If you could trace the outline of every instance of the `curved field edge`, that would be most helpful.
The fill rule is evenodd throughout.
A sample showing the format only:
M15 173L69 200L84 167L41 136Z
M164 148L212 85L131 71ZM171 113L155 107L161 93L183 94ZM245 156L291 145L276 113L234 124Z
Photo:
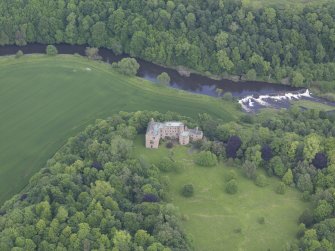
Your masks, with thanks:
M135 77L126 77L112 71L109 64L89 60L80 56L60 55L53 57L42 55L26 55L20 59L16 59L12 56L0 58L0 116L1 120L0 127L0 204L24 188L32 175L42 167L46 162L65 142L67 138L74 135L87 125L96 119L103 118L120 111L152 110L162 112L173 111L192 117L205 112L225 120L232 120L240 114L233 104L205 96L192 94L162 86L155 85L146 80Z
M174 159L182 165L182 170L176 173L163 173L168 179L170 183L169 195L172 203L178 207L183 220L182 225L192 240L196 251L219 250L246 250L250 251L267 250L279 251L285 249L286 245L293 242L298 231L298 219L303 210L310 205L302 201L299 192L293 188L289 188L284 195L280 195L275 192L275 188L280 183L279 179L267 177L268 186L260 188L244 176L240 168L227 166L227 163L220 163L214 167L201 167L194 164L195 153L190 148L182 146L174 146L173 151ZM150 163L157 164L162 158L170 156L169 150L163 145L157 150L146 149L143 145L144 135L139 135L135 142L135 154ZM238 189L237 194L230 195L225 192L225 176L233 169L237 175ZM186 198L181 195L181 189L186 184L194 184L194 197ZM266 222L262 225L259 221L263 216Z

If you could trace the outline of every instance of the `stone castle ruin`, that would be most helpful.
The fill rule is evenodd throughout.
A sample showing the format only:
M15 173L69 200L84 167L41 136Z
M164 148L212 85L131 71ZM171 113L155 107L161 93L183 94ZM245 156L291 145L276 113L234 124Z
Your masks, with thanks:
M170 138L174 139L178 139L181 145L186 145L190 143L190 141L195 141L199 140L203 138L203 132L197 128L193 129L190 129L181 122L176 121L160 122L155 122L152 118L148 125L146 134L145 138L145 142L146 148L158 148L159 146L160 139Z

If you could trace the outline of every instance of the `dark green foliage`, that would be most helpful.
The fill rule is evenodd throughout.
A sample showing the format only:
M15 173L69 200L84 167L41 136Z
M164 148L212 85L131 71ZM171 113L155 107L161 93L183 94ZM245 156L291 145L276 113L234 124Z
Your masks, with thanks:
M194 193L194 188L192 184L185 184L182 189L181 194L185 197L192 197Z
M263 160L268 161L272 158L272 150L270 146L268 145L263 145L262 149L261 150L261 155Z
M3 1L0 5L0 28L0 45L11 44L24 45L29 42L38 42L48 44L64 43L75 44L88 44L93 47L103 47L110 48L117 54L124 53L166 65L183 66L199 71L222 76L226 73L243 76L249 79L266 78L270 76L276 80L289 79L294 86L305 86L313 83L321 89L324 87L313 80L334 80L334 38L333 33L335 26L334 18L335 10L333 1L314 9L308 5L300 11L277 7L252 9L240 1L230 1L222 3L222 1L147 1L64 1L37 1ZM334 91L333 83L330 89Z
M313 222L314 222L313 215L310 209L308 209L304 210L304 211L299 218L299 223L303 223L306 227L308 227L312 226Z
M132 58L123 58L120 62L116 63L113 63L112 66L115 69L119 72L125 75L130 76L134 76L136 75L139 68L139 64L137 63L136 59Z
M217 165L217 159L216 155L212 153L209 151L201 151L203 152L198 153L196 157L195 158L195 163L201 166L208 167L214 166Z
M327 157L324 153L320 152L318 153L317 153L312 161L313 165L317 168L319 169L323 169L323 168L327 167L328 161Z
M227 193L232 194L233 194L237 193L238 189L238 185L236 179L233 179L229 181L226 185L225 189Z
M242 143L241 139L237 136L231 136L228 141L226 147L226 154L227 158L236 158L237 156L237 152L241 146L242 144Z
M48 45L46 48L46 54L50 56L54 56L58 54L58 52L57 48L53 45Z
M135 114L123 113L108 120L99 120L93 125L88 126L84 131L77 136L72 138L48 161L47 166L34 176L25 190L25 194L15 196L1 207L0 222L0 250L54 250L56 246L61 250L163 250L167 248L173 250L189 250L190 248L179 225L179 220L172 205L168 205L164 202L165 186L160 179L159 172L153 167L149 167L144 163L131 157L132 142L123 131L132 131L132 128L141 128L140 121L147 120L151 117L165 119L170 115L154 113L139 112Z

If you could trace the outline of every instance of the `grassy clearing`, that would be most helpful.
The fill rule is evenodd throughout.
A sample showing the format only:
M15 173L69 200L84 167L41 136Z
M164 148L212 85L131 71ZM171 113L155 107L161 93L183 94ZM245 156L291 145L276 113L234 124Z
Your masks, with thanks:
M202 95L195 95L162 86L158 86L139 78L122 76L110 70L110 66L104 63L94 62L81 57L60 55L55 57L48 57L44 55L34 55L16 59L12 57L0 57L0 116L1 120L0 127L0 205L12 195L18 193L27 183L30 177L43 166L46 162L65 142L67 138L83 129L88 124L99 118L105 118L120 111L155 110L162 112L173 111L189 116L195 117L199 113L205 112L229 121L239 114L232 104Z
M171 185L170 193L173 204L179 207L181 214L188 219L182 223L194 242L195 250L204 251L227 250L246 250L250 251L269 250L282 250L285 245L293 240L298 228L297 219L307 205L300 200L298 191L290 188L285 195L277 195L274 190L279 181L275 178L268 178L269 185L263 188L257 187L254 183L243 176L239 169L225 166L221 164L215 167L209 168L200 167L193 164L193 155L187 147L178 146L174 148L174 157L184 165L181 173L168 174ZM161 158L168 155L168 150L163 146L157 150L145 149L143 135L136 140L135 154L153 163L157 162ZM224 178L229 170L235 170L238 175L239 192L232 196L225 192L225 183ZM195 193L192 198L185 198L179 194L181 189L186 182L194 185ZM259 224L260 217L265 217L265 224ZM238 229L242 230L238 233Z
M297 106L307 109L314 109L318 110L331 111L335 110L335 107L325 104L315 102L307 100L296 100L298 101L293 101L292 103Z

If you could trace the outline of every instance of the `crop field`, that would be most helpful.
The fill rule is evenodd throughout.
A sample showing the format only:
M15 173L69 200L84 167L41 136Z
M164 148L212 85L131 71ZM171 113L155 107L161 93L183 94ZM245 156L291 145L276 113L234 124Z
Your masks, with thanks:
M120 111L155 110L160 112L173 111L192 117L205 112L229 121L239 114L234 105L211 97L196 95L153 84L145 80L134 77L126 77L112 71L108 64L93 61L77 56L71 56L59 55L55 57L50 57L43 55L30 55L17 59L10 57L4 57L0 58L0 166L0 204L24 188L33 174L40 169L53 154L66 142L67 138L74 135L96 119L105 118Z
M286 245L293 241L298 230L298 217L308 205L301 200L298 190L289 188L284 195L279 195L274 191L279 182L277 178L268 178L268 186L262 188L257 186L243 175L240 169L235 167L229 167L222 163L214 167L200 167L193 163L194 153L188 147L178 146L174 148L174 159L182 163L182 171L175 173L162 174L168 176L170 183L170 192L171 202L178 207L183 219L183 225L186 231L194 242L195 250L200 251L231 250L251 251L268 250L275 251L283 250ZM135 146L135 154L151 163L157 163L162 157L167 157L170 150L163 146L156 150L144 148L144 136L137 138ZM236 194L232 195L225 193L225 175L231 170L236 171L239 190ZM194 196L190 198L183 197L180 192L183 185L192 183L194 187ZM259 222L263 216L265 220L264 224Z

